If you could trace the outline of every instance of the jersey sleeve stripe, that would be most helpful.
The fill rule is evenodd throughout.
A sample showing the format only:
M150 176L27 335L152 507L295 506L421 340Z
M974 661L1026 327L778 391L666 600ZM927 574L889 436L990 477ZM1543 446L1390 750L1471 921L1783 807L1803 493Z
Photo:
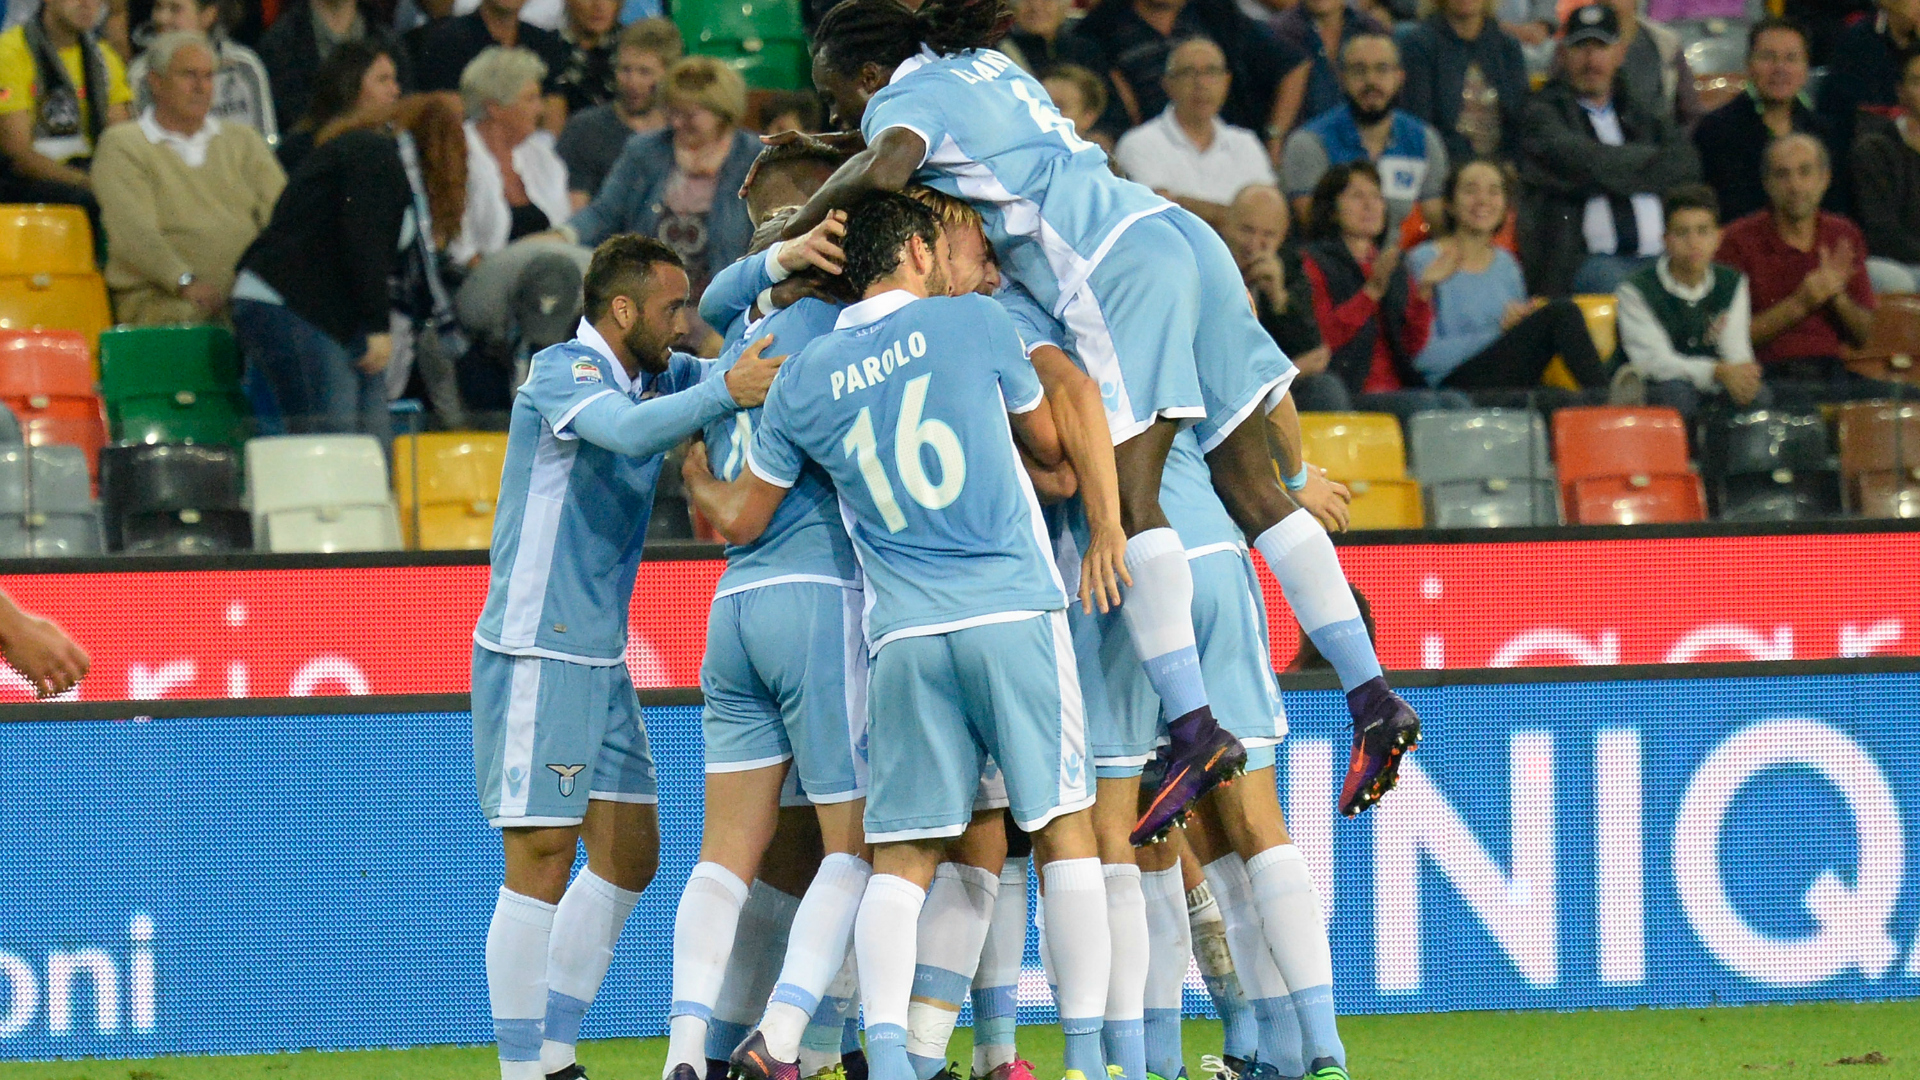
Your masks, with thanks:
M571 440L580 437L575 433L566 430L571 423L586 406L604 396L617 394L615 390L607 388L591 395L573 404L552 426L556 437Z
M754 458L751 447L748 447L746 455L748 469L756 476L768 484L784 489L790 489L797 480L791 479L782 479L764 470Z
M1032 399L1020 405L1011 405L1007 408L1009 413L1018 415L1030 412L1038 408L1045 395L1044 388L1033 395Z

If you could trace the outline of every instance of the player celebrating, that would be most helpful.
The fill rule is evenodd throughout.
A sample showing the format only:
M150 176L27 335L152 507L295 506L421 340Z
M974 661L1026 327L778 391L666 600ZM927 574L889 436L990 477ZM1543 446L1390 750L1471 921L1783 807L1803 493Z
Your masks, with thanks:
M1087 810L1092 801L1079 689L1065 619L1063 586L1047 555L1043 522L1019 453L1049 468L1063 459L1053 417L1011 324L993 300L975 296L947 297L935 218L903 195L882 193L855 204L847 224L845 277L863 298L841 314L836 331L805 349L771 394L738 489L738 511L721 528L734 541L755 539L810 460L826 469L838 491L869 589L866 629L871 648L867 839L875 845L874 871L856 921L855 938L871 1075L881 1080L913 1080L905 1043L916 958L915 924L945 844L970 824L983 762L989 755L1002 765L1013 815L1033 837L1045 890L1070 1078L1098 1078L1104 1068L1099 1039L1109 954L1104 892Z
M685 331L689 283L677 253L652 239L618 235L597 248L584 280L585 313L574 340L538 352L514 403L492 547L489 593L475 633L472 685L476 774L482 811L502 834L506 870L487 938L486 969L503 1080L576 1080L586 1073L573 1059L580 1023L610 964L614 942L657 865L656 781L637 701L624 661L631 596L663 453L708 423L762 401L779 363L752 349L722 377L703 382L709 365L669 349ZM589 864L568 886L568 876L583 838Z
M820 189L786 230L795 237L871 190L897 190L915 179L977 204L1003 268L1069 329L1082 362L1102 388L1116 454L1132 587L1124 612L1139 656L1169 715L1173 751L1165 779L1134 831L1136 841L1158 834L1195 798L1242 765L1245 753L1214 721L1190 624L1193 584L1182 545L1159 505L1159 486L1173 438L1184 424L1192 424L1216 491L1237 525L1263 553L1308 632L1340 673L1355 727L1353 758L1340 802L1348 814L1364 809L1392 784L1400 754L1417 741L1418 716L1387 686L1325 530L1273 478L1274 451L1300 499L1312 504L1332 497L1299 460L1299 426L1290 406L1278 410L1294 370L1254 317L1231 255L1205 222L1144 188L1112 177L1099 147L1078 137L1037 83L991 47L1010 25L1005 0L929 0L915 12L892 0L845 0L826 15L817 30L813 78L843 121L857 121L867 144ZM1269 409L1271 424L1244 424L1257 409Z

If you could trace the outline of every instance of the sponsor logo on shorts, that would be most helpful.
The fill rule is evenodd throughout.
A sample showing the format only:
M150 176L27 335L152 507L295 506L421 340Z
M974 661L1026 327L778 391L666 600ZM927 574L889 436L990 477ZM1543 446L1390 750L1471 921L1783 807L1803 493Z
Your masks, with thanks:
M1084 778L1084 758L1082 754L1069 750L1063 757L1062 766L1062 776L1068 787L1077 788L1083 784Z
M505 777L508 793L512 796L517 798L524 788L527 777L527 771L517 765L507 770Z
M601 383L603 379L597 365L587 359L574 362L572 369L575 383Z
M569 797L574 793L577 775L585 768L584 764L565 765L549 763L546 767L557 774L559 794L563 797Z

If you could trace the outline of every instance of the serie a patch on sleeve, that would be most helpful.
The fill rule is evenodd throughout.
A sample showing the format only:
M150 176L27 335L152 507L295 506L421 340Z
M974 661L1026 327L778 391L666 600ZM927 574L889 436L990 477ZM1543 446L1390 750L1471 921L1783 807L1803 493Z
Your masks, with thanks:
M601 383L603 378L596 364L588 360L579 360L574 363L572 369L575 383Z

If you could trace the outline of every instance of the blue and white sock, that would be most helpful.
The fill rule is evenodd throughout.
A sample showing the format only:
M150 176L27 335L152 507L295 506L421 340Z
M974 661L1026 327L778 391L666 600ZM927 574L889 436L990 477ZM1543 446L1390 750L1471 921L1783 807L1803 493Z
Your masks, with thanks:
M1056 995L1065 1039L1065 1069L1080 1073L1085 1080L1099 1080L1106 1075L1101 1036L1111 964L1111 949L1104 878L1098 858L1057 860L1042 867L1049 945L1058 982Z
M641 893L613 885L584 868L569 886L554 914L548 965L548 998L540 1060L544 1073L559 1072L576 1061L575 1052L584 1015L597 994L612 961L615 944Z
M1111 947L1111 963L1102 1033L1103 1050L1108 1064L1120 1066L1122 1080L1145 1080L1146 1062L1144 1019L1144 998L1150 961L1149 928L1141 871L1134 863L1103 865Z
M918 921L916 964L909 1015L907 1050L919 1080L930 1080L945 1067L947 1045L969 991L990 926L999 883L999 874L982 868L952 862L939 864Z
M1367 681L1382 676L1382 668L1328 534L1308 510L1298 509L1257 537L1254 542L1281 586L1286 599L1304 631L1339 675L1343 691L1350 692Z
M812 1077L839 1062L843 1056L845 1032L849 1019L855 1015L857 984L854 959L849 934L849 946L841 969L829 984L801 1038L798 1059L802 1078Z
M914 1067L907 1055L906 1040L916 958L916 924L927 894L911 881L890 874L875 874L870 880L857 916L854 937L863 1010L866 1022L866 1049L870 1080L916 1080Z
M1332 963L1322 906L1299 848L1289 842L1260 853L1246 863L1252 899L1265 932L1266 943L1288 989L1303 1043L1303 1056L1308 1065L1327 1059L1344 1067L1346 1054L1338 1034L1332 991Z
M738 922L738 927L719 997L713 1009L706 1044L707 1059L724 1062L744 1040L765 1011L790 940L790 930L802 899L782 891L757 878L752 884Z
M724 980L742 908L748 897L748 885L718 863L701 862L692 869L676 912L668 1052L662 1075L665 1080L677 1065L686 1064L705 1075L707 1029Z
M1010 857L1002 867L993 913L972 986L974 1053L972 1075L983 1078L995 1069L1016 1060L1017 987L1022 968L1028 920L1028 859Z
M540 1055L548 992L548 955L556 905L500 888L486 941L485 962L490 1002L502 1080L545 1080Z
M1144 1008L1145 1064L1147 1072L1164 1080L1175 1080L1183 1066L1181 1019L1184 980L1191 952L1191 940L1180 865L1163 870L1140 874L1147 919L1148 968L1143 1000Z
M1234 965L1222 914L1208 882L1204 880L1186 893L1188 923L1192 939L1193 957L1216 1012L1223 1020L1223 1055L1245 1061L1258 1052L1258 1029L1256 1017L1244 993Z
M1291 1011L1280 1004L1288 998L1288 987L1273 959L1240 857L1232 853L1203 868L1221 910L1238 980L1257 1022L1258 1055L1261 1061L1274 1065L1284 1078L1304 1075L1298 1025L1291 1019Z
M821 863L796 912L777 985L773 989L759 1026L771 1055L782 1062L796 1060L805 1029L820 1006L821 997L846 960L855 916L872 868L857 855L838 853L827 856Z
M1184 547L1177 533L1169 527L1143 531L1127 541L1124 562L1133 582L1120 608L1148 679L1159 696L1166 716L1176 722L1210 706L1199 662L1192 618L1193 582Z

